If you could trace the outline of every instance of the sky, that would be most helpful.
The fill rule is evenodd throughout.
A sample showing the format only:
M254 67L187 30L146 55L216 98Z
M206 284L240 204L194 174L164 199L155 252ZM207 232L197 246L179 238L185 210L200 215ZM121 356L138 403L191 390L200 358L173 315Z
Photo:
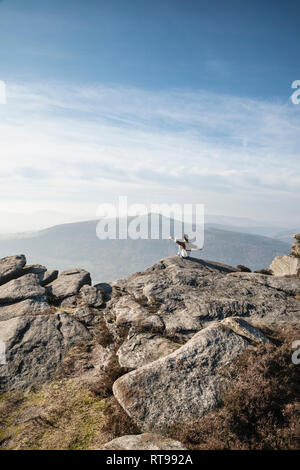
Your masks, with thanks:
M204 203L206 213L251 218L263 224L276 224L282 227L300 225L300 151L300 106L291 100L293 82L300 79L299 41L300 37L300 2L197 0L56 0L0 0L0 78L6 89L6 104L0 104L0 232L24 229L24 213L34 228L41 224L95 218L100 203L115 202L119 196L128 196L129 203Z

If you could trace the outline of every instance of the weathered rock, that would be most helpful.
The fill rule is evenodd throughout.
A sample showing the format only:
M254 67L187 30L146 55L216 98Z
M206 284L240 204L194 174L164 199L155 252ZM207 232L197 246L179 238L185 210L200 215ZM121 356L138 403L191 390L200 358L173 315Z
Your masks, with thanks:
M8 304L13 303L27 299L39 297L44 296L46 290L40 285L38 276L35 274L27 274L21 277L10 281L4 285L0 286L0 304Z
M297 240L296 242L291 245L291 251L293 256L300 258L300 241Z
M22 270L26 263L26 259L24 255L14 255L16 256L11 256L0 259L0 286L7 282L18 277L22 272Z
M83 306L75 309L72 315L78 320L87 325L90 325L92 322L95 316L95 311L89 307L87 306Z
M46 301L46 297L39 297L41 298L29 299L12 304L0 306L0 321L7 320L17 317L21 316L36 315L42 314L50 310L50 304Z
M66 309L73 308L77 307L77 295L73 295L68 297L67 297L64 299L59 303L59 307L64 308L68 308ZM51 300L51 297L50 298Z
M45 286L57 279L59 271L54 269L52 270L47 270L44 274L41 280L41 285L44 286Z
M294 234L293 237L298 241L300 241L300 233L298 234Z
M299 274L300 270L300 258L296 257L292 255L282 255L284 256L279 256L274 259L269 268L275 276L295 275L295 276Z
M251 269L243 265L237 265L237 268L242 272L252 272Z
M164 330L165 326L163 322L159 316L151 313L137 302L129 297L122 297L116 304L114 309L116 317L116 325L121 326L133 327L137 330L141 330L146 331L150 330L153 331L160 332Z
M143 333L135 334L132 332L122 345L117 352L117 354L120 366L129 369L135 369L154 361L173 352L182 346L163 337L149 333Z
M93 286L102 291L100 292L103 292L105 300L107 300L111 298L112 290L112 288L110 284L108 283L99 283Z
M23 268L23 274L25 274L32 273L37 275L42 286L45 286L56 279L58 275L58 270L47 270L47 268L41 265L35 264L37 265L30 265Z
M267 344L271 344L271 341L258 329L254 327L243 319L236 317L230 317L223 320L222 324L234 331L237 334L249 340L254 343L258 344L260 343Z
M231 317L242 317L246 319L258 321L270 326L283 323L298 324L300 320L300 303L293 297L300 294L300 281L296 278L287 278L253 273L241 272L234 268L230 272L229 267L202 260L181 260L177 256L160 261L142 273L138 273L127 278L112 283L112 289L111 299L103 310L104 318L108 328L117 343L124 340L124 333L121 328L135 328L135 332L155 332L164 336L171 340L182 344L192 338L192 336L213 321Z
M227 384L227 380L221 369L233 361L250 343L244 338L219 323L215 322L198 333L177 351L126 374L118 379L113 386L114 395L123 408L143 431L157 431L166 429L173 425L188 422L192 419L199 418L218 405L222 392Z
M22 273L23 275L28 274L36 274L41 282L47 269L46 267L38 264L34 264L36 265L28 265L23 268Z
M78 297L78 302L84 304L88 306L97 308L98 307L102 306L104 302L104 298L103 293L100 287L96 288L98 287L88 285L84 285L80 290Z
M258 270L255 270L254 273L257 273L267 275L273 275L272 271L268 269L262 269Z
M5 321L0 322L0 340L3 341L6 347L6 356L7 364L0 366L0 375L2 379L0 383L0 391L13 390L24 390L33 385L45 382L51 378L55 372L64 355L69 348L83 341L87 341L91 339L91 335L83 325L67 314L63 313L37 316L33 317L18 317Z
M294 278L290 278L275 276L271 276L253 273L254 274L240 273L233 273L228 276L229 278L233 277L244 281L246 280L250 280L262 286L271 288L275 289L279 292L282 292L290 296L300 294L300 279Z
M51 283L46 287L49 297L55 301L60 301L67 297L78 294L80 290L83 285L91 285L91 279L90 274L86 271L82 269L70 269L72 270L65 271L60 274L56 280Z
M102 446L101 450L187 450L187 448L180 442L163 436L158 434L148 433L137 435L127 435L114 439Z

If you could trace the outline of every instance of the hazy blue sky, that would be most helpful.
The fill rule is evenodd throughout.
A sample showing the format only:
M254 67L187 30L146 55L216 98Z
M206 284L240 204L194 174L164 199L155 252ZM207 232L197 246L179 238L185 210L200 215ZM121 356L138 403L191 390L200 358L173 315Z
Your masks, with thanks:
M203 202L209 213L243 216L286 224L300 223L300 169L299 165L300 131L300 105L293 105L290 99L292 82L300 78L300 3L296 1L156 0L1 0L0 5L0 79L7 84L7 105L0 105L0 212L60 211L89 217L94 215L98 204L115 200L118 195L128 195L131 202Z

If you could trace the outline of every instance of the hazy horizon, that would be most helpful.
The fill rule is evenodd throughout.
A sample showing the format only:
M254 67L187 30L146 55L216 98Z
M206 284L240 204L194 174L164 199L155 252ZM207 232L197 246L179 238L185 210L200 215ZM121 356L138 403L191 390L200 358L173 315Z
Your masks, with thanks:
M1 237L19 235L36 232L56 226L81 222L96 221L101 218L96 215L81 214L76 215L59 213L54 211L42 211L25 214L23 213L10 213L0 212L0 233ZM204 214L204 225L208 224L232 227L232 229L237 228L244 228L245 232L254 233L259 234L259 230L255 232L254 228L270 228L270 234L274 228L275 232L280 230L288 232L288 230L295 230L297 226L292 220L290 225L284 226L274 224L245 217L228 216L212 214ZM152 212L146 212L149 214Z

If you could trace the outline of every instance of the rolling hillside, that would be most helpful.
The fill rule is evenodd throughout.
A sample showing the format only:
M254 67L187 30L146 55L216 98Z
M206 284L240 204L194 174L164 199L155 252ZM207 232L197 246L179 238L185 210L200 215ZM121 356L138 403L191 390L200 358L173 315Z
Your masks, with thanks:
M25 254L29 263L42 263L50 269L55 268L63 270L78 266L91 272L94 282L111 281L135 272L143 270L159 259L176 253L176 246L170 240L99 240L96 235L97 220L59 225L22 237L19 235L14 238L0 240L0 257L21 253ZM212 227L205 227L205 249L201 252L194 252L195 257L210 259L232 265L243 264L253 269L267 268L275 256L289 252L289 244L268 237L226 230L222 230Z

